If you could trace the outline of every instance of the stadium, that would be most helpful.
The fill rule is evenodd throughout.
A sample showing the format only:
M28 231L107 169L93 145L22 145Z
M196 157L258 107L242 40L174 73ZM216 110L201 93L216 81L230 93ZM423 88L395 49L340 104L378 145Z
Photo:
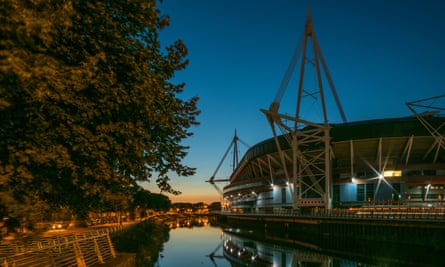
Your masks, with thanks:
M385 119L330 125L330 149L328 166L331 171L332 207L343 207L360 206L386 202L400 202L418 205L441 202L445 196L445 149L444 145L445 117L430 116L421 118L439 135L435 136L423 125L419 119L414 116L401 118ZM292 157L293 151L283 134L276 138L282 147L277 148L275 138L271 138L255 145L248 150L230 179L230 184L224 188L225 207L233 212L276 212L280 210L304 207L324 207L326 181L320 181L321 175L306 175L315 172L308 169L303 170L301 182L296 178L287 178L285 173L292 173ZM319 153L322 144L312 144L300 152L307 155ZM285 158L284 171L281 158Z
M445 95L422 99L406 104L413 116L351 122L347 122L312 26L310 12L308 12L304 33L278 93L269 109L261 110L265 115L272 129L273 136L249 148L240 161L236 161L228 184L223 189L222 211L236 213L275 213L340 208L373 205L396 205L423 206L442 205L445 195L445 125L444 106L436 105ZM316 90L324 118L320 123L305 119L300 112L305 94L309 94L304 87L305 62L312 51L311 60L318 83ZM292 116L279 112L281 98L291 74L301 58L301 64L296 109L296 114ZM344 122L332 124L328 123L322 80L326 80ZM213 184L214 175L209 181Z

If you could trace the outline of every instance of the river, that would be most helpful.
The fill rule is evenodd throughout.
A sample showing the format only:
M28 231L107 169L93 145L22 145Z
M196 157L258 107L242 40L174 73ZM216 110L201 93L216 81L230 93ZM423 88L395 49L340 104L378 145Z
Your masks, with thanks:
M157 261L154 266L165 267L175 267L180 266L189 267L200 266L204 267L247 266L269 266L273 267L296 266L349 266L420 266L441 266L428 262L405 260L399 255L388 255L376 257L369 257L369 255L351 254L347 252L330 252L322 251L280 243L280 244L240 234L242 230L234 228L226 229L212 225L206 217L189 220L179 220L171 222L168 236Z

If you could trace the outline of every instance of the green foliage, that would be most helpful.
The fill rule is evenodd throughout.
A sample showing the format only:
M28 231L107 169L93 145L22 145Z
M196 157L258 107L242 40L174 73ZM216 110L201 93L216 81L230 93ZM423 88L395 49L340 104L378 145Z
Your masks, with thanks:
M1 0L0 17L0 207L1 215L11 215L22 206L28 207L36 199L53 206L68 206L83 218L92 208L111 207L121 209L129 206L132 188L138 187L137 181L154 180L162 191L176 194L180 193L170 186L168 173L173 172L181 176L194 175L195 169L181 163L189 148L180 143L192 134L188 129L197 123L197 96L186 101L179 97L185 85L170 82L175 72L184 69L187 64L187 49L181 41L177 41L162 51L157 32L168 25L168 16L161 17L155 0L92 1L24 0Z
M169 236L169 230L162 221L151 220L132 225L123 231L117 233L112 236L112 241L114 246L117 251L122 252L136 253L136 266L153 266L156 261L161 250L164 242L168 240Z
M141 209L141 210L148 209L153 209L159 211L166 211L170 209L171 205L171 200L166 196L162 194L158 194L152 193L146 190L140 189L139 189L134 193L133 198L133 209L137 207Z

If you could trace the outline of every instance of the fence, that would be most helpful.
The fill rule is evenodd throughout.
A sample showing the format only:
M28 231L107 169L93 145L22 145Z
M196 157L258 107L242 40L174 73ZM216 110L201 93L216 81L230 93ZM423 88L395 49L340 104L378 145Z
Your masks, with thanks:
M23 266L30 267L60 267L71 266L84 267L102 264L111 259L115 258L116 254L110 237L110 233L119 229L117 228L105 228L102 229L74 234L63 235L24 242L17 241L12 243L0 244L0 266L5 267L19 267Z
M308 217L342 218L369 219L402 220L412 220L435 221L445 221L445 206L425 207L419 207L387 206L382 205L383 206L353 208L338 208L329 210L314 208L307 212L303 213L299 211L295 211L290 209L280 209L278 208L274 209L270 212L245 212L241 213L221 212L221 214L231 215L229 214L264 216L285 216Z

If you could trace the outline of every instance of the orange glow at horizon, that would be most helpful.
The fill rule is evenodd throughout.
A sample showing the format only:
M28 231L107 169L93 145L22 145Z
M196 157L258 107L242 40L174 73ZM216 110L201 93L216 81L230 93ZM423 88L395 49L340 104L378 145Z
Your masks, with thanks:
M177 190L181 191L181 194L175 195L163 192L161 193L168 197L171 201L173 203L183 202L188 203L197 203L202 202L208 204L215 202L220 202L222 198L218 192L209 184L203 181L193 180L181 180L174 179L172 182L172 187ZM150 183L142 183L141 186L152 193L160 193L160 191L156 184Z
M221 201L221 197L216 193L206 192L203 194L194 194L186 193L188 194L182 193L183 194L177 196L171 195L167 195L170 199L172 203L184 202L189 203L195 203L202 202L208 204L210 204L214 202L219 202Z

